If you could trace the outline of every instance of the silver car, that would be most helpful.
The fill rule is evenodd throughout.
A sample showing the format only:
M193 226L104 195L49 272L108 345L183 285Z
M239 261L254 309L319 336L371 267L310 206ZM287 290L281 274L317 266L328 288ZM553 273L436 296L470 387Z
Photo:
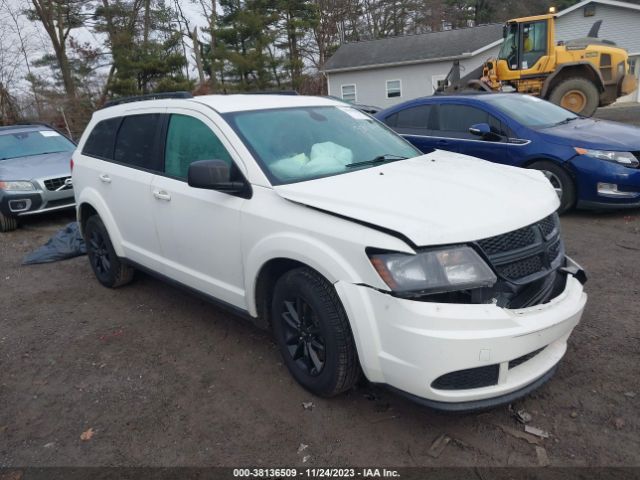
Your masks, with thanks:
M71 181L70 162L71 156L76 147L73 142L52 128L41 124L28 124L0 127L0 233L16 229L19 217L74 207L75 203Z

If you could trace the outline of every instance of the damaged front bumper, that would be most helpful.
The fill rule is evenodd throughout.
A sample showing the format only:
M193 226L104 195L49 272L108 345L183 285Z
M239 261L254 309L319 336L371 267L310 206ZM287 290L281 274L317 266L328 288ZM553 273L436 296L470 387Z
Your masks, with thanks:
M562 270L566 280L565 289L549 302L521 309L502 308L494 304L461 304L425 302L398 298L365 286L338 281L336 287L350 319L363 370L370 381L387 385L433 408L458 411L485 408L513 400L535 389L550 377L566 350L569 335L580 320L587 298L581 284L586 278L579 266L567 258L566 266Z

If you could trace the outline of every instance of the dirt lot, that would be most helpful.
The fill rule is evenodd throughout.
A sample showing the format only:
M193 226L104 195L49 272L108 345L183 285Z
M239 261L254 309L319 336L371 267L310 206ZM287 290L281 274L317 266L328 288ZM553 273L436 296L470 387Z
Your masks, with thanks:
M24 267L19 264L23 255L45 242L59 227L74 219L70 213L52 217L31 220L19 230L0 237L0 466L91 465L302 465L416 466L427 465L538 465L535 446L508 433L509 429L523 430L505 406L483 414L445 415L415 405L383 389L364 386L332 400L314 398L293 382L268 334L184 292L141 274L133 285L117 290L104 289L95 281L85 256L54 264ZM640 465L640 422L639 415L640 211L602 214L572 213L562 218L568 253L584 265L590 276L587 288L590 298L585 316L571 339L568 351L554 380L513 407L532 413L531 424L549 432L551 437L542 441L552 465ZM432 442L443 433L454 439L437 459L427 454ZM80 438L90 427L94 434L88 441ZM304 410L302 402L314 402L313 410ZM301 442L309 446L298 454Z

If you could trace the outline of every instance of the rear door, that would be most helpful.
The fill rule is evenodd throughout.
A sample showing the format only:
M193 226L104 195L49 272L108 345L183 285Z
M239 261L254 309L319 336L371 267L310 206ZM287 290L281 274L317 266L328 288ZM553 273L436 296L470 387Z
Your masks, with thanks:
M163 173L153 178L151 195L153 206L152 210L161 245L166 274L175 280L237 307L245 309L242 253L240 237L240 209L247 200L227 193L190 187L187 182L188 165L197 160L224 160L231 168L233 174L240 175L231 153L231 146L212 121L201 113L187 109L172 109L166 126Z
M156 172L162 168L162 153L158 148L160 130L164 109L145 110L145 113L135 114L105 120L97 124L85 144L83 154L94 158L87 181L92 185L104 201L121 236L123 249L127 258L155 270L160 270L160 247L153 220L150 214L152 205L151 182Z
M430 104L424 104L406 108L395 113L385 118L384 121L387 125L403 136L424 153L430 153L433 149L438 148L448 150L451 145L447 140L434 137L434 129L437 119L437 107Z
M464 104L444 103L438 105L437 124L434 134L442 141L448 142L453 147L445 149L499 163L511 164L512 146L507 142L510 137L508 127L493 115L478 107ZM482 138L469 132L471 126L480 123L488 123L495 136L491 138Z

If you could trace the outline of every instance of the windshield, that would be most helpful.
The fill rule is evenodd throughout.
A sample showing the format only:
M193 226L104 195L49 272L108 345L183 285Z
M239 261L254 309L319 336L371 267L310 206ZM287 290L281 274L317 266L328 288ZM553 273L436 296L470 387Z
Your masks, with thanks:
M420 156L421 152L371 117L351 107L325 106L263 110L229 113L225 117L253 154L272 184L277 185L302 181L340 174L389 162Z
M507 60L510 69L517 69L517 42L518 24L513 23L508 25L507 26L507 33L505 37L497 58Z
M0 133L0 160L36 155L40 155L49 153L70 152L75 149L75 145L62 135L53 130L44 130L34 131L29 131Z
M579 117L570 111L547 101L532 96L512 94L494 96L488 95L482 99L492 104L498 109L511 118L515 120L524 126L535 128L544 128L549 127L577 119Z

